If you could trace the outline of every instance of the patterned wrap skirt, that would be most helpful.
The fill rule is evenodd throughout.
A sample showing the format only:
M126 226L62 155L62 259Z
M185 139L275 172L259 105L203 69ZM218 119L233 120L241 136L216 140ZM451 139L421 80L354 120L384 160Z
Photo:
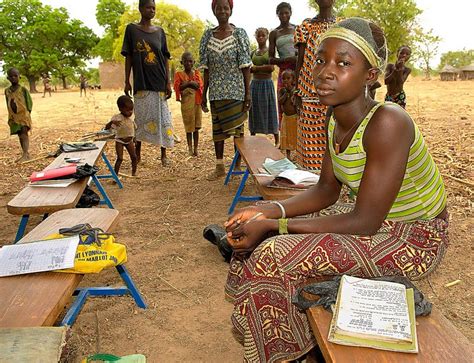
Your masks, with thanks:
M325 125L327 106L323 105L316 99L302 99L302 109L298 119L297 138L296 161L301 168L308 170L320 170L325 152L326 148L326 138Z
M251 92L252 106L249 112L249 129L252 134L278 134L279 127L278 120L275 91L273 81L270 79L254 79L251 83Z
M427 221L403 222L385 221L377 233L372 236L361 236L334 234L312 234L284 235L269 238L260 244L250 257L243 261L232 258L226 286L226 295L234 304L232 319L235 334L244 342L244 362L271 362L296 359L311 350L316 344L305 313L300 311L291 303L291 299L298 287L304 285L307 279L325 275L346 274L361 277L371 277L397 275L404 275L413 280L421 279L436 269L445 254L448 245L447 220L437 218ZM319 213L322 215L348 213L354 205L337 204Z
M242 112L244 104L242 100L215 100L210 102L211 106L211 112L213 127L213 142L222 141L232 136L241 137L244 133L244 123L247 118L247 112Z
M137 126L136 137L136 141L142 141L157 145L166 148L172 148L174 144L172 121L171 114L167 102L165 92L143 91L138 91L134 96L134 102L135 122Z
M184 127L186 133L191 133L196 131L200 129L202 125L202 109L200 104L196 104L195 97L196 91L192 89L188 88L182 92L181 101L181 111Z
M293 151L296 149L297 131L297 124L298 118L297 114L291 115L286 115L284 112L283 115L281 124L280 143L280 150L288 150Z

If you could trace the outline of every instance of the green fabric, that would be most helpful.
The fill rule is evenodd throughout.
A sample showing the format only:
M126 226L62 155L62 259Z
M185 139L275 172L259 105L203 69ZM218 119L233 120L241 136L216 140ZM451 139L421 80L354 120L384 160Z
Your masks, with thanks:
M269 55L268 51L267 51L261 55L258 55L256 51L254 51L252 55L252 63L256 66L268 65L269 63Z
M109 362L128 363L146 363L146 358L145 356L141 354L137 354L129 355L121 357L110 354L94 354L96 355L89 356L86 361L87 363L95 361Z
M393 204L386 218L387 220L402 221L427 220L435 217L446 207L446 194L441 175L428 150L421 134L416 124L414 122L415 139L410 148L409 156L403 181L401 187ZM364 171L366 160L366 154L362 142L365 130L373 114L382 104L377 104L360 124L346 150L336 155L333 144L335 125L335 119L331 117L328 127L329 148L335 176L339 180L350 187L357 196Z
M22 87L24 96L25 98L27 110L31 113L33 105L32 99L30 94L28 90L24 87Z
M10 129L10 135L20 134L18 133L20 133L23 126L19 124L15 123L9 123Z

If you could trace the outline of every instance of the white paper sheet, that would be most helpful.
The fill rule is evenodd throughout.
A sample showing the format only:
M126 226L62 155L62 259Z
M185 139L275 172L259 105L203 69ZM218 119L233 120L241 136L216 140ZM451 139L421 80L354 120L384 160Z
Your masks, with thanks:
M74 260L80 237L76 235L71 237L28 243L3 246L0 250L0 277L24 274L70 268L74 267Z

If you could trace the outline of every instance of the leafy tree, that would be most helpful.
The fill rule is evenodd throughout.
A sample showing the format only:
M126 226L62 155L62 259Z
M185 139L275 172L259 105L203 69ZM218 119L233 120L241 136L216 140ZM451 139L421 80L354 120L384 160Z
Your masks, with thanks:
M29 80L30 92L36 92L36 82L42 72L55 72L60 76L66 73L62 69L74 67L84 60L91 58L90 50L95 44L97 39L91 30L83 25L80 21L70 19L66 9L62 8L56 9L43 5L39 0L2 0L0 4L0 57L4 63L3 67L4 71L13 66L19 69L20 73Z
M459 51L449 51L441 55L440 63L438 69L440 70L446 65L450 65L456 68L460 68L472 64L474 61L474 50L472 49L468 50L464 49Z
M383 29L385 34L392 59L394 59L397 51L400 46L413 44L415 35L415 31L417 28L416 17L423 12L416 6L415 0L336 0L335 7L338 15L344 17L352 17L357 16L372 20ZM315 0L310 0L310 5L316 8Z
M96 9L96 19L99 25L103 26L105 30L104 34L96 46L93 51L94 54L101 57L105 61L109 61L113 60L113 48L114 40L119 37L118 31L120 24L120 19L126 8L125 3L120 0L99 0Z
M416 31L415 44L415 48L413 51L413 57L419 61L423 70L425 74L425 79L430 79L431 71L431 61L433 57L437 54L438 50L438 46L441 39L440 37L433 34L433 29L431 29L427 32L420 28L419 27Z
M171 64L171 68L176 67L179 62L184 51L189 51L195 56L197 62L199 43L205 28L205 23L194 17L188 12L175 5L169 4L162 2L156 4L156 16L152 23L162 27L166 33L168 45L172 58ZM114 59L121 62L124 62L124 57L120 54L124 35L127 24L140 21L140 14L137 8L133 8L128 7L122 16L120 20L119 32L120 36L114 41Z

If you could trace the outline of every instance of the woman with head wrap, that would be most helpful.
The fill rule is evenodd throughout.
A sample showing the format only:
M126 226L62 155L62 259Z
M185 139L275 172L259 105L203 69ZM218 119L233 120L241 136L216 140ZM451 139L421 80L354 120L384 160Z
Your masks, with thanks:
M236 27L228 21L232 14L233 0L212 0L212 9L219 25L215 28L206 30L200 42L200 64L204 71L204 85L202 107L204 111L208 113L208 90L213 124L213 138L216 156L216 169L208 176L208 180L215 180L225 175L225 170L223 157L224 153L224 140L230 137L242 137L244 132L244 122L251 104L250 91L250 67L252 63L250 56L250 45L248 37L244 29Z
M124 91L128 96L132 88L130 81L130 74L133 69L133 92L135 107L135 121L137 125L136 138L136 151L138 162L141 158L141 142L144 141L161 146L161 161L163 166L168 166L169 162L167 158L166 149L174 146L171 116L166 100L171 97L171 89L169 73L169 63L170 55L164 30L160 27L152 24L152 20L155 16L155 0L139 0L139 10L142 18L138 24L128 24L125 33L121 54L126 57L125 68L125 86Z
M225 292L234 301L233 324L244 340L245 360L271 362L296 359L316 346L306 316L291 303L292 294L309 278L325 275L347 274L362 277L404 275L413 280L421 279L436 269L441 262L448 244L447 227L446 194L440 173L428 151L418 128L409 115L399 106L393 103L379 104L371 98L367 91L383 71L387 56L386 43L382 30L374 24L360 18L352 18L341 22L326 32L315 55L313 76L316 91L322 104L334 108L325 133L328 141L318 184L305 192L287 200L244 208L235 212L226 223L228 240L234 251ZM354 205L336 205L343 184L351 188L357 198ZM311 215L301 218L293 217Z

